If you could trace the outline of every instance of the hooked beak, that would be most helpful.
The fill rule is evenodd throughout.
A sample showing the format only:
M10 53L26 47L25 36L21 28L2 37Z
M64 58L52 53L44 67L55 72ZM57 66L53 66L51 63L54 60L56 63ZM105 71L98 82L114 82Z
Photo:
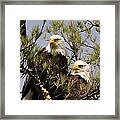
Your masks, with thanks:
M77 66L73 66L72 69L75 70L79 70L79 67Z
M50 39L49 42L49 44L54 44L54 42L55 44L54 39Z

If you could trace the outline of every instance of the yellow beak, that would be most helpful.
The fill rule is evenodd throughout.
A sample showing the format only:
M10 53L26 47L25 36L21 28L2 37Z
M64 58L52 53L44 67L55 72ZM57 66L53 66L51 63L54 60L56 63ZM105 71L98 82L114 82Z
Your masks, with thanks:
M74 70L79 70L79 67L76 65L71 68Z
M49 44L51 44L55 43L54 40L55 39L50 39L49 42Z

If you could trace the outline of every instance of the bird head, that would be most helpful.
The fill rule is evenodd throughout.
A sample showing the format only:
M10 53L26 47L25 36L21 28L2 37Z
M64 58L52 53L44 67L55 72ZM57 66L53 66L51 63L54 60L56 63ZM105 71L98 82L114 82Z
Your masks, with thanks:
M50 54L53 49L54 51L59 53L59 52L64 55L65 54L64 45L64 41L63 37L62 37L59 35L52 35L49 40L48 44L46 48L46 51L48 51L48 54L49 52Z
M77 60L79 61L76 61L73 65L71 69L72 70L71 75L79 75L87 81L89 81L90 75L89 76L90 69L89 65L85 62L81 60Z
M53 46L57 46L61 44L63 44L64 40L63 37L62 37L59 35L52 35L50 38L48 45L49 44Z

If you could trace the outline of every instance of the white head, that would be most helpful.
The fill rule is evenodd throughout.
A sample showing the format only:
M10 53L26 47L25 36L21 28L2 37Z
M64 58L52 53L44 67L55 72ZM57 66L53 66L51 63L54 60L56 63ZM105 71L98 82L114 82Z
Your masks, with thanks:
M64 45L64 41L63 37L62 37L59 35L52 35L49 40L48 44L46 48L46 51L48 51L48 53L51 53L52 49L56 50L54 51L57 52L59 53L59 52L63 55L65 55Z
M73 63L71 75L79 75L83 78L88 82L90 79L90 69L89 65L85 62L81 60L76 61L74 64Z

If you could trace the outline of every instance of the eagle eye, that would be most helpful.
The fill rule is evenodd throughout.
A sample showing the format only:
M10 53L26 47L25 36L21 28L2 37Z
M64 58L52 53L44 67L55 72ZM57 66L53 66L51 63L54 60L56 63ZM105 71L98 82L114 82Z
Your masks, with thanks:
M54 39L55 42L59 40L57 37L56 39Z
M83 68L85 66L83 65L78 65L79 68Z

